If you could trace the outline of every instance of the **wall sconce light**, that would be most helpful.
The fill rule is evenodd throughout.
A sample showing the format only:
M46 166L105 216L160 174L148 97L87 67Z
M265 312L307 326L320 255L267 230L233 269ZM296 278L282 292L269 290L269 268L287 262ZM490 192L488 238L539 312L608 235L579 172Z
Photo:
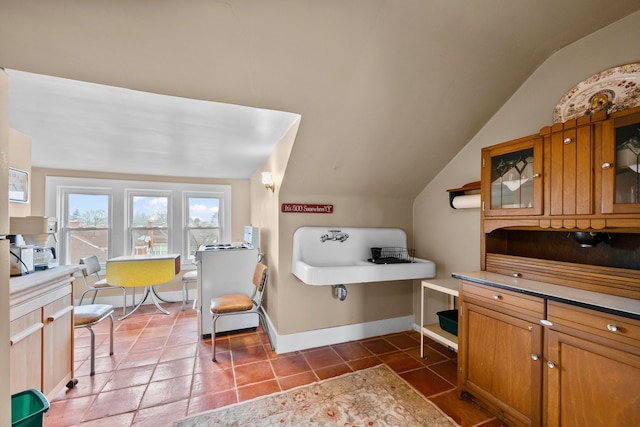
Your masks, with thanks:
M273 193L275 190L275 186L271 172L262 172L262 183L265 187L266 189L270 189Z

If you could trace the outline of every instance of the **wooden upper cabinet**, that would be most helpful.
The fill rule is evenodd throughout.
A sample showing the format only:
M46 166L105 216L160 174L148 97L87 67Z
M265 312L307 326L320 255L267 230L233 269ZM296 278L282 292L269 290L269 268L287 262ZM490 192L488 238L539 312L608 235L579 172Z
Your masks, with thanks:
M543 192L543 139L538 135L533 135L482 149L482 208L485 216L538 215L542 214L543 204L542 196Z
M544 140L545 188L544 190L545 214L550 215L588 215L594 213L593 193L594 189L593 166L593 134L590 116L583 116L578 119L556 124L552 126L543 128L540 133Z
M614 118L609 119L595 125L596 149L599 158L595 169L596 178L599 182L598 192L601 197L601 213L608 214L627 214L640 213L640 107L627 110Z

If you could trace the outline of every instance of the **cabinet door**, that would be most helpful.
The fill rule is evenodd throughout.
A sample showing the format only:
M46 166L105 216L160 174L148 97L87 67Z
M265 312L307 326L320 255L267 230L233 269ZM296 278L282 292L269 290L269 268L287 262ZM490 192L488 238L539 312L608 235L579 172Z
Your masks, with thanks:
M486 148L482 150L482 188L483 212L485 216L530 215L540 215L542 211L542 161L543 157L541 136L532 136Z
M463 300L462 314L460 318L462 335L459 350L459 361L460 385L463 391L468 392L517 425L528 426L540 425L541 416L542 372L542 327L532 322L524 320Z
M578 426L601 427L625 427L639 424L640 416L640 356L616 349L616 344L604 345L591 342L568 334L550 330L548 334L548 358L545 373L548 393L545 418L549 427L569 427Z
M42 331L43 325L41 321L42 315L41 309L37 309L10 322L10 363L11 367L10 372L10 389L12 394L28 389L33 388L41 390L42 366L41 367L42 355Z
M551 132L544 135L546 176L545 185L545 203L548 207L548 215L587 215L593 213L593 196L594 186L593 182L592 127L587 115L579 121L572 120L563 124L557 124L550 128L542 129Z
M633 113L605 121L601 124L601 128L598 134L601 154L600 164L595 171L600 174L602 199L601 207L602 213L640 213L640 109L636 108Z
M43 338L43 393L47 395L56 390L72 378L73 374L73 307L70 294L42 307L43 309L43 321L44 325Z

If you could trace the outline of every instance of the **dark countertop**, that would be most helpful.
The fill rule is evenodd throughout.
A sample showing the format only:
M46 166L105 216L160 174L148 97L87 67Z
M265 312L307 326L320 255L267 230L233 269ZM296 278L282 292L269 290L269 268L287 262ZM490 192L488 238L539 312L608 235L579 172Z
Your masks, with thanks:
M640 300L611 295L542 282L513 277L505 275L483 271L452 273L452 277L480 284L508 290L560 302L634 319L640 320Z

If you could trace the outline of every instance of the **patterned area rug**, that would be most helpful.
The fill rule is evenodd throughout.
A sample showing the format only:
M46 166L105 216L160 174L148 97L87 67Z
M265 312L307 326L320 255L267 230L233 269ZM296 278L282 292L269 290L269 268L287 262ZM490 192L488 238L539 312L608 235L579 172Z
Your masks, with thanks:
M385 365L378 366L266 396L213 410L174 422L173 427L212 426L400 426L404 427L415 426L454 427L458 425L393 371Z

